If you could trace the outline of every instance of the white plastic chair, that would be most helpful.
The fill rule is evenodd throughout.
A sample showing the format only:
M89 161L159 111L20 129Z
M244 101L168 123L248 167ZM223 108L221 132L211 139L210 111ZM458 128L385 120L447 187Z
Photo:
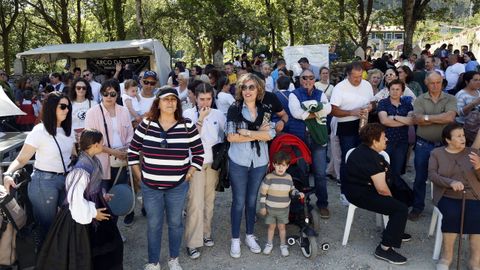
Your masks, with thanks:
M358 207L351 203L349 203L346 222L345 227L342 243L343 247L347 244L352 224L355 211ZM382 214L376 213L376 225L381 227ZM379 153L382 154L387 162L390 163L390 160L388 154L384 151L383 151ZM387 215L383 215L383 220L384 226L385 228L388 223L389 218ZM346 154L346 158L345 159L347 160L349 156L354 149L353 147L352 149L348 150Z
M435 241L433 254L432 259L434 260L438 260L439 258L443 240L443 236L441 230L441 226L443 217L442 214L436 206L433 206L433 210L430 225L429 227L428 236L433 236L434 232L435 228L436 229L435 234ZM431 196L433 200L433 184L431 181Z

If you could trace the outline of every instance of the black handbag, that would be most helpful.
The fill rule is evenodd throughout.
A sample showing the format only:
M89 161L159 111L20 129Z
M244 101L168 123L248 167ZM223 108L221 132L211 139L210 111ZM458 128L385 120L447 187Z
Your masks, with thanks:
M228 160L228 153L229 147L230 145L228 141L224 141L226 142L219 143L213 146L212 149L213 156L212 169L217 170L221 169L222 163L223 161Z

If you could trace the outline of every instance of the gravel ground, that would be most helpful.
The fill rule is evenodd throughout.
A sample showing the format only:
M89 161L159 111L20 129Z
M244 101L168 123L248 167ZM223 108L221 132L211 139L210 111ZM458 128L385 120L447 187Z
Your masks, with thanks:
M244 233L242 223L242 256L238 259L231 258L229 254L230 244L230 217L231 191L227 190L222 193L217 193L213 222L213 235L215 242L215 247L201 247L201 257L193 261L186 256L184 246L182 246L181 253L179 260L184 269L364 269L434 269L434 262L432 258L434 243L434 237L428 237L428 228L432 211L431 203L427 202L427 206L418 222L407 222L406 232L412 234L412 241L403 244L399 252L408 258L407 264L402 266L395 266L374 258L373 253L380 240L381 232L375 225L375 213L360 209L356 210L347 247L341 245L347 212L347 208L341 205L339 199L339 188L333 181L329 181L328 185L331 219L321 219L321 227L317 241L319 245L326 241L331 245L329 251L321 251L315 260L308 259L303 256L298 246L290 246L290 256L285 258L280 256L278 233L276 234L274 242L274 249L271 255L255 254L251 253L243 243ZM140 215L140 211L137 204L135 223L132 227L119 226L126 239L124 261L125 269L142 269L147 260L146 218ZM266 240L267 227L260 218L255 227L255 233L263 249ZM167 229L165 223L163 236L161 257L162 269L168 269L167 263L168 253ZM287 225L287 234L298 234L298 227L293 225ZM404 177L410 184L413 180L413 175L410 169ZM468 255L464 248L463 259ZM430 194L429 186L426 194ZM427 195L427 200L431 196Z

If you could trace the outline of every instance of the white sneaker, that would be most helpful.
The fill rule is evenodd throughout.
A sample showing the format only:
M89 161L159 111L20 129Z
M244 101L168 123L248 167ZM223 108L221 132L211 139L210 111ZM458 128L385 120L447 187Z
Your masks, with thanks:
M240 243L240 239L238 238L232 238L231 241L231 245L230 256L233 258L240 258L241 254Z
M249 247L250 251L257 254L261 252L261 248L256 241L256 237L253 235L246 235L245 244Z
M350 203L349 202L345 196L344 194L340 194L340 201L342 205L348 207Z
M263 254L267 255L271 254L272 248L273 250L273 245L271 243L267 243L265 246L264 251L263 249Z
M179 263L178 258L178 257L174 259L170 259L168 262L168 266L170 270L183 270Z
M285 257L289 256L289 253L288 246L284 244L282 245L280 245L280 248L281 254L284 258Z
M155 264L153 263L149 263L144 266L144 270L161 270L160 264L159 263Z

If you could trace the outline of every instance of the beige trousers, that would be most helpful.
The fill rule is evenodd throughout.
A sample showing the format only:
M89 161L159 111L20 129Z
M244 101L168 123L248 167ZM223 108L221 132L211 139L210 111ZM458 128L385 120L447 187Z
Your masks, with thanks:
M196 171L190 183L186 213L187 211L184 237L186 242L186 246L190 248L203 247L203 237L211 237L211 223L213 215L214 203L216 193L215 190L218 180L218 171L212 169L210 164L204 164L201 171Z

